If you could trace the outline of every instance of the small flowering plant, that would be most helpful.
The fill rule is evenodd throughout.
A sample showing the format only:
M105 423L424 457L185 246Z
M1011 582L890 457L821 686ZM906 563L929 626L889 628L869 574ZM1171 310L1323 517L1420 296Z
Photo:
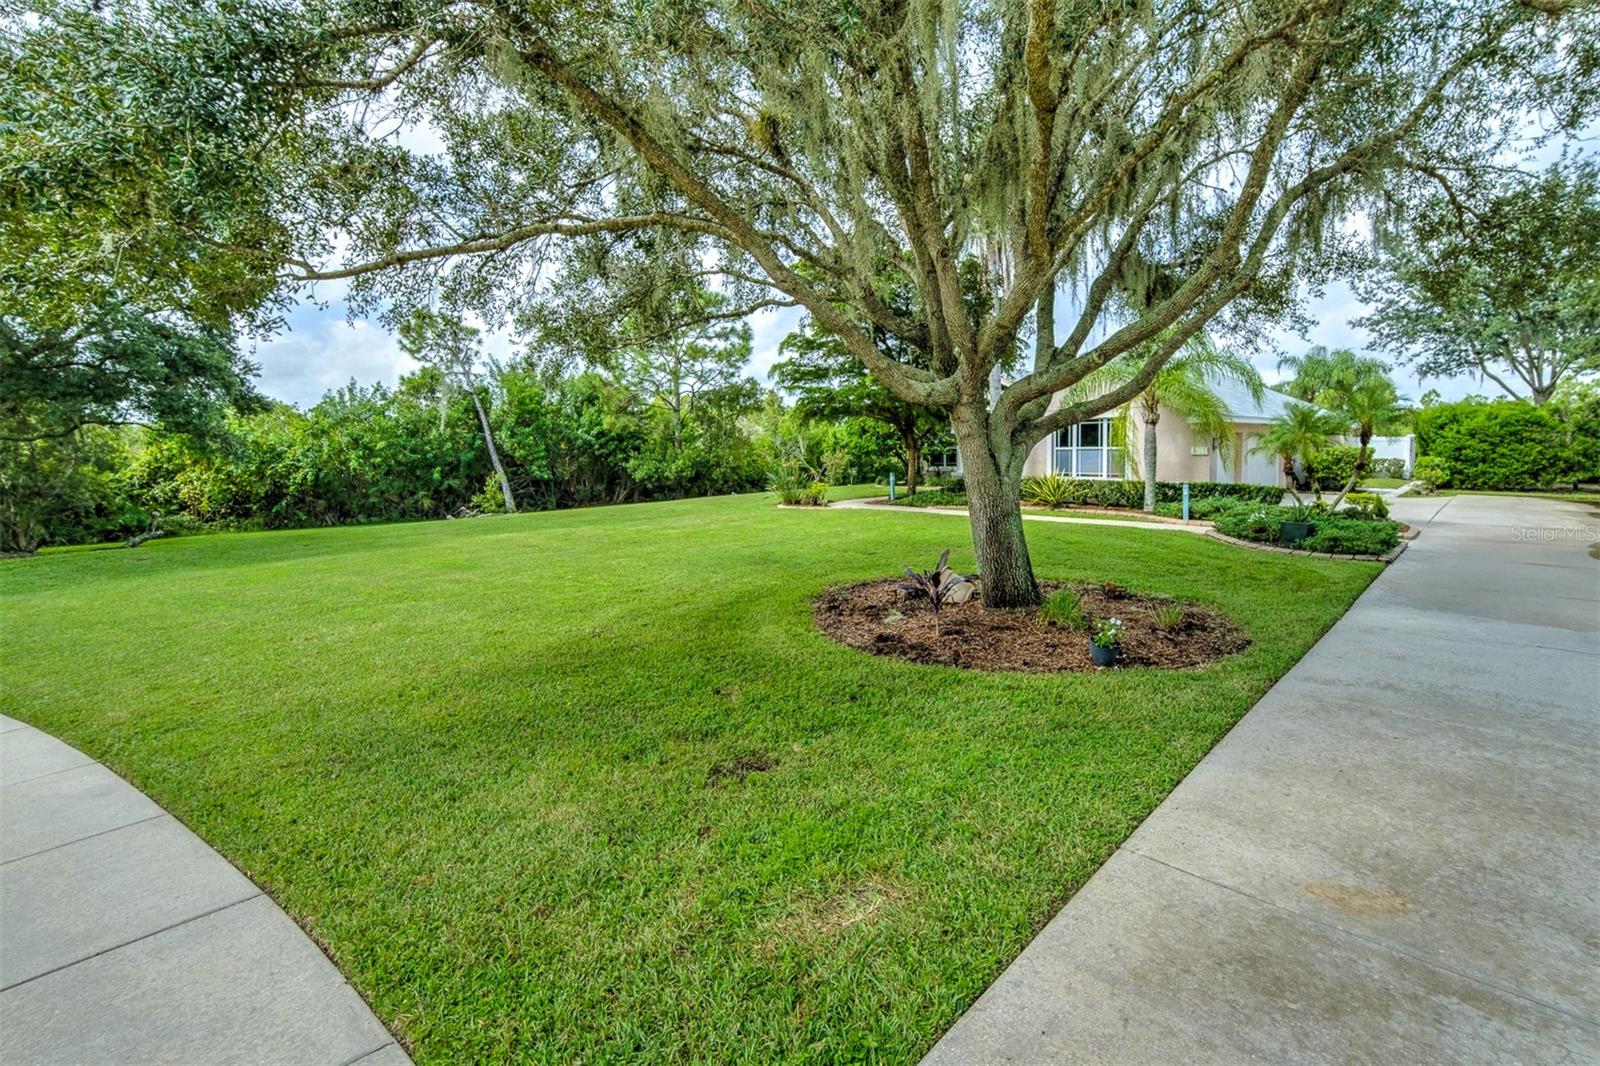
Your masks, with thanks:
M1095 646L1103 648L1113 648L1119 645L1124 623L1115 617L1099 619L1094 625L1091 637L1091 643Z

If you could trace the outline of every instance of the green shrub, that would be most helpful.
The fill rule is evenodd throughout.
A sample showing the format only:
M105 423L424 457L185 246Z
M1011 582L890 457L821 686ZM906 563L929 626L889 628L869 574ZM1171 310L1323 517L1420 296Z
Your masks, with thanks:
M1177 630L1183 623L1183 608L1181 604L1174 603L1161 606L1154 611L1153 620L1156 627L1165 631Z
M1448 485L1449 467L1443 460L1430 456L1422 456L1415 463L1412 476L1413 480L1419 483L1424 493L1430 493Z
M1330 514L1326 509L1258 506L1234 508L1223 512L1215 521L1217 532L1243 540L1275 544L1279 539L1282 524L1289 520L1310 521L1314 531L1301 546L1306 550L1340 554L1384 554L1398 543L1399 524L1375 517L1363 517L1344 513Z
M1355 447L1341 445L1328 448L1317 458L1315 471L1317 487L1324 490L1338 490L1349 482L1355 470L1355 464L1359 449Z
M167 536L179 536L203 534L210 531L202 522L187 514L180 513L172 515L163 516L158 519L158 528Z
M1190 514L1191 519L1213 520L1224 511L1255 506L1250 501L1234 498L1208 496L1191 499ZM1182 517L1182 502L1159 503L1156 508L1156 514L1168 517Z
M791 459L775 466L769 475L768 488L777 494L781 504L795 506L819 506L827 504L829 484L817 478L814 471L804 464Z
M1063 588L1050 595L1039 608L1039 616L1048 623L1065 628L1086 630L1088 623L1082 610L1078 594L1070 588Z
M900 495L892 502L896 505L918 507L964 507L968 504L965 494L937 489L919 490L916 494Z
M1357 517L1365 519L1387 519L1389 515L1389 508L1383 497L1374 493L1353 492L1346 496L1345 502Z
M1360 448L1349 446L1336 446L1329 449L1319 458L1316 470L1318 488L1326 491L1342 489L1350 480L1355 469L1355 461ZM1375 458L1369 451L1362 478L1400 478L1404 476L1404 460L1396 458Z
M1216 515L1214 526L1217 532L1239 539L1262 542L1276 542L1279 538L1281 524L1290 517L1289 509L1276 506L1234 507Z
M1024 479L1023 500L1053 506L1069 505L1122 508L1142 508L1144 500L1144 483L1138 480L1074 479L1055 474ZM1201 498L1227 498L1277 505L1284 491L1275 486L1200 481L1189 483L1191 503ZM1182 501L1183 482L1163 482L1156 484L1157 505ZM1060 501L1046 503L1046 499Z
M1024 502L1036 504L1054 508L1063 506L1070 501L1073 494L1071 479L1054 474L1050 475L1026 477L1021 480L1021 497Z
M1399 542L1398 524L1392 522L1332 516L1317 520L1312 534L1302 546L1309 551L1359 555L1363 554L1382 555L1396 547Z
M1400 479L1405 477L1405 463L1403 459L1392 457L1388 458L1368 458L1366 476L1375 478L1392 479Z
M1492 402L1470 401L1435 405L1417 411L1413 421L1420 451L1447 464L1447 481L1436 486L1463 489L1511 490L1547 487L1572 481L1575 453L1559 420L1549 412L1520 401L1509 400Z

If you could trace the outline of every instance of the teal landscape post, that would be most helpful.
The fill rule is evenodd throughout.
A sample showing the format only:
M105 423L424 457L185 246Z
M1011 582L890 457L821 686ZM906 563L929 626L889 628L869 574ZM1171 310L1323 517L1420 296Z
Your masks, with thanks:
M889 498L892 503L896 498L896 478L895 473L891 472L888 479L889 493Z
M1185 522L1189 521L1190 517L1190 484L1186 482L1182 484L1182 517Z

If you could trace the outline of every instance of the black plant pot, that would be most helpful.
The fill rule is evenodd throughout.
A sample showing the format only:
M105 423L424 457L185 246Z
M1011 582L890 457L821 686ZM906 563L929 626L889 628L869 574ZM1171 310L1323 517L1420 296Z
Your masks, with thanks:
M1314 525L1308 522L1294 521L1286 521L1281 524L1279 542L1285 546L1296 547L1303 543L1314 531Z
M1117 644L1110 647L1106 647L1091 643L1090 648L1093 663L1098 666L1112 666L1121 653L1121 645Z

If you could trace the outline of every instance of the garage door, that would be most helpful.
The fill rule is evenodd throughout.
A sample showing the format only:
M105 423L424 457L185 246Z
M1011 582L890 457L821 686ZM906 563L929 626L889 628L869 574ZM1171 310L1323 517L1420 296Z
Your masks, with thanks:
M1258 434L1251 434L1244 437L1244 454L1242 458L1242 474L1240 481L1244 483L1275 485L1281 483L1280 470L1276 457L1255 450L1260 438Z

